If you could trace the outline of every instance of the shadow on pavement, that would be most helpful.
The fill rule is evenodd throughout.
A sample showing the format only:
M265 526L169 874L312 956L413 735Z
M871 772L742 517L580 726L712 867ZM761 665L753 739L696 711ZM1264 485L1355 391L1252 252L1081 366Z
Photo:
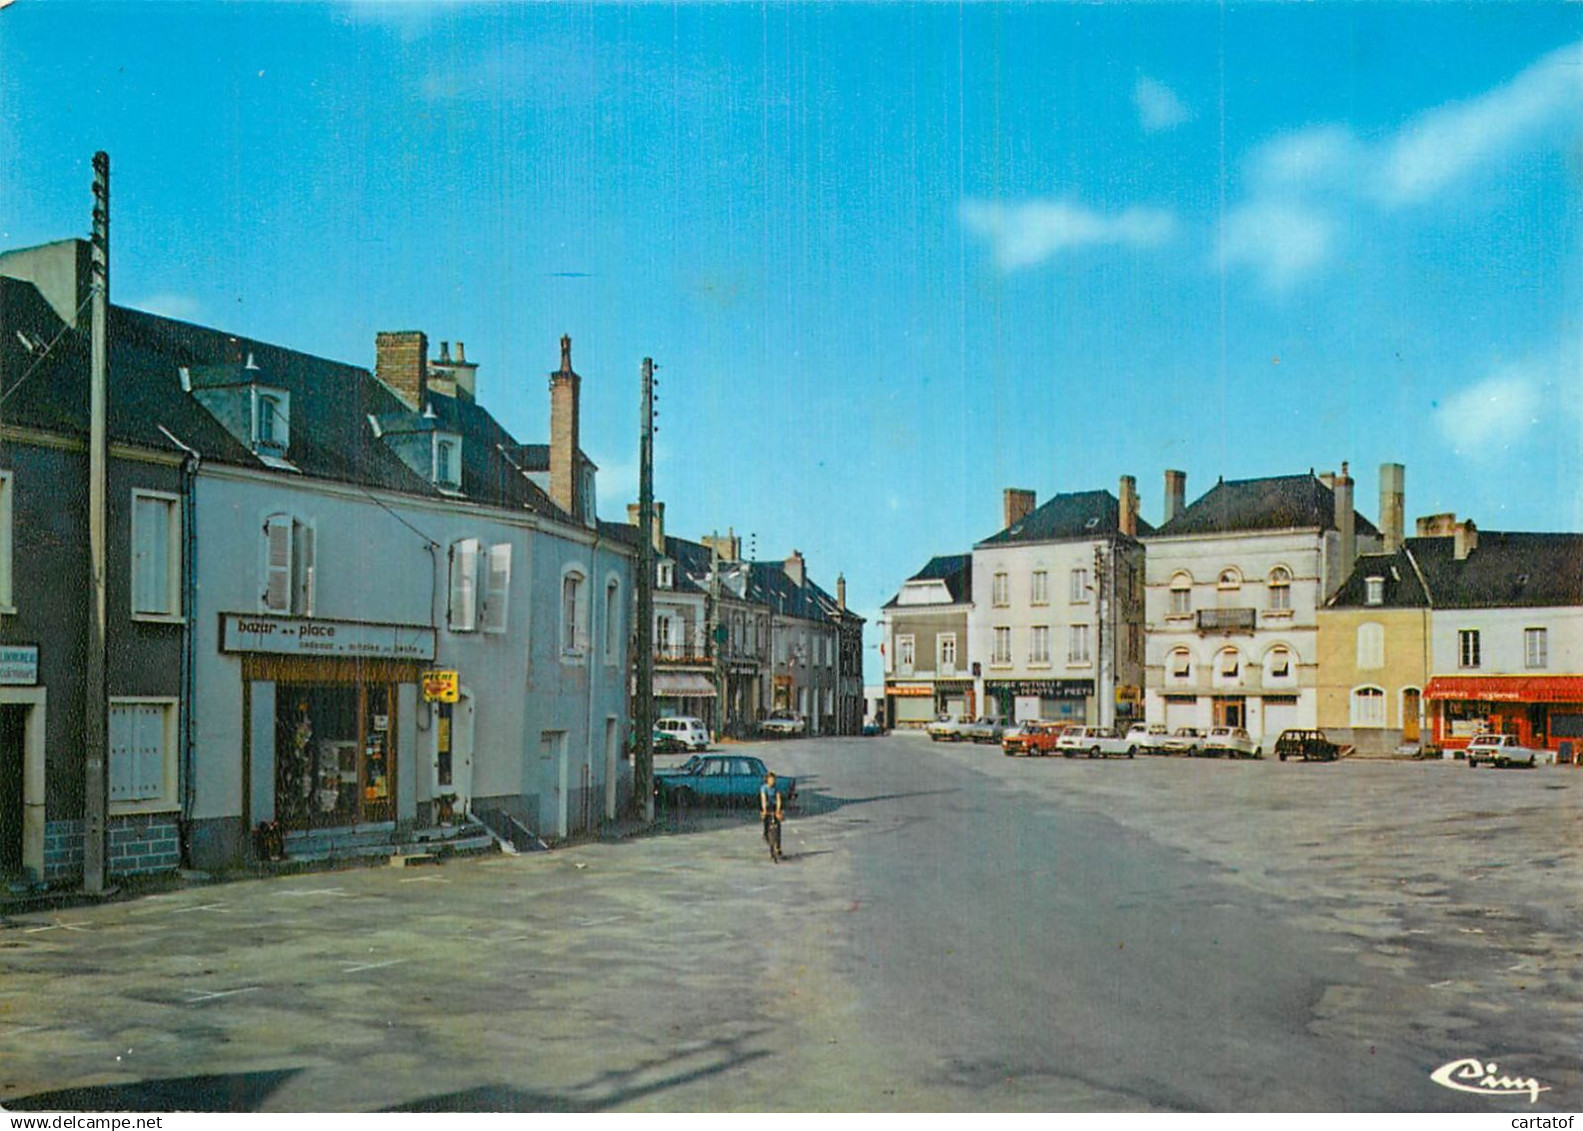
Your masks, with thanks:
M10 1111L181 1112L254 1112L281 1086L302 1070L293 1069L147 1080L121 1084L69 1088L6 1100L5 1108Z
M631 1068L604 1072L586 1083L558 1092L526 1090L507 1085L482 1086L423 1098L383 1109L393 1113L467 1112L486 1113L525 1112L567 1113L608 1111L637 1099L723 1073L770 1055L766 1050L743 1050L742 1042L762 1034L763 1030L732 1040L719 1040L681 1054L639 1062ZM703 1057L710 1061L696 1068L674 1071L654 1079L643 1079L663 1064Z
M684 807L664 807L656 809L656 831L668 834L680 834L704 831L725 824L743 824L760 820L757 804L721 805L705 805L696 802ZM859 797L843 797L822 792L802 791L788 812L788 820L827 815L850 806L911 798L952 795L961 792L955 788L888 793Z

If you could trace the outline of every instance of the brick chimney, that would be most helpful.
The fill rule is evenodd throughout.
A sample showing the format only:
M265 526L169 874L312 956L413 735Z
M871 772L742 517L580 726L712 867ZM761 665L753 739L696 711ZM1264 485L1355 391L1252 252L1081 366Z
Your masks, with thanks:
M1405 467L1399 463L1382 463L1379 473L1379 487L1380 499L1379 510L1384 552L1393 554L1404 545L1405 482Z
M844 578L844 574L838 574L836 585L836 594L838 607L845 612L847 607L846 600L846 583Z
M735 562L741 561L741 539L734 534L734 529L728 528L727 536L707 535L700 538L700 544L712 549L722 561Z
M550 374L551 411L550 430L550 498L559 507L574 517L582 519L578 461L580 446L580 378L571 367L571 338L564 334L561 340L561 368Z
M1473 521L1469 519L1456 524L1454 531L1454 558L1458 561L1466 560L1477 547L1478 543L1478 531Z
M426 334L420 331L402 331L398 332L377 332L376 337L376 378L390 388L411 410L421 412L424 406L428 381L428 350Z
M1334 498L1335 523L1339 538L1340 569L1334 582L1337 587L1350 573L1357 556L1357 549L1353 495L1354 482L1349 474L1347 462L1342 461L1340 474L1332 480L1332 490Z
M1417 536L1422 538L1433 537L1447 537L1452 536L1457 525L1455 512L1444 512L1417 518L1416 523Z
M654 504L654 512L652 520L651 541L657 554L664 556L666 552L664 526L664 503L657 500ZM641 505L637 503L627 504L628 523L635 527L639 525Z
M1023 519L1035 509L1036 495L1034 490L1008 488L1003 491L1003 529L1010 527Z
M1137 537L1137 525L1138 503L1135 476L1125 475L1120 478L1119 493L1119 528L1122 535L1129 537Z
M1185 510L1185 496L1186 472L1179 470L1166 470L1164 474L1164 500L1163 523L1168 523Z
M800 551L794 549L792 553L784 562L784 569L789 578L800 588L805 584L805 560Z

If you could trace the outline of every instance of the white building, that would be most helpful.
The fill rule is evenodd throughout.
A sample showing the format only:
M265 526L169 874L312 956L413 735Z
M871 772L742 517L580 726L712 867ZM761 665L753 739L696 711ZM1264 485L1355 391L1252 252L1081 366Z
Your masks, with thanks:
M1004 492L1004 530L974 546L972 557L972 602L968 617L969 655L974 675L973 695L981 713L1020 721L1031 718L1109 725L1134 713L1143 671L1142 613L1143 545L1136 539L1151 529L1138 521L1135 480L1125 475L1120 482L1121 499L1104 490L1057 495L1035 509L1033 492L1013 489Z
M1347 576L1358 553L1378 550L1381 538L1373 524L1353 510L1353 484L1343 463L1341 476L1312 474L1221 482L1188 507L1184 507L1185 473L1165 472L1165 522L1147 540L1145 715L1148 721L1170 727L1242 726L1267 746L1284 728L1317 726L1317 610Z

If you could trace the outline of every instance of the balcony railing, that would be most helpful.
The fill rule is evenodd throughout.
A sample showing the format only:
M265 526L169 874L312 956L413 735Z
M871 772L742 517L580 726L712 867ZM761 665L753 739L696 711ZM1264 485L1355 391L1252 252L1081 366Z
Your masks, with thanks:
M698 651L690 649L674 648L660 648L655 650L654 659L657 664L692 665L706 665L712 663L713 657L706 651Z
M1255 632L1256 622L1256 608L1237 608L1206 609L1197 611L1197 627L1199 632L1250 633Z

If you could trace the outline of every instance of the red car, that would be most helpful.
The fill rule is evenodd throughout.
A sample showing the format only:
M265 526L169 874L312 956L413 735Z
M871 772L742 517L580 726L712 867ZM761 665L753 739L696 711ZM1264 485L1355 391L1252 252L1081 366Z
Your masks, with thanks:
M1015 734L1009 733L1003 738L1003 748L1006 754L1010 755L1019 753L1030 756L1047 756L1054 751L1056 740L1065 728L1063 724L1030 722L1022 725Z

